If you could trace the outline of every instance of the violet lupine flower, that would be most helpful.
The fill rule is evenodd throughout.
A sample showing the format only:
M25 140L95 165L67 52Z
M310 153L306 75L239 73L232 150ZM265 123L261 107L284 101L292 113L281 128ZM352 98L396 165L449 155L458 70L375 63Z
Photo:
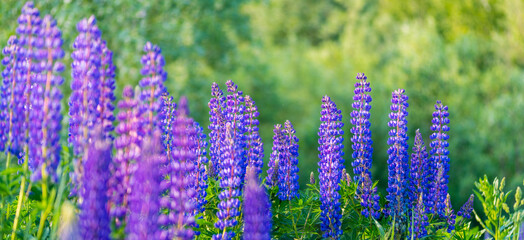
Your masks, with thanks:
M225 133L225 119L223 110L225 107L225 98L222 91L219 87L217 83L213 83L211 90L212 97L208 104L210 110L209 112L210 118L209 116L210 123L208 127L210 131L209 135L210 137L210 150L209 154L210 158L209 171L209 177L214 178L217 176L215 174L219 172L219 160L221 156L221 146Z
M19 66L17 77L16 76L17 85L14 90L16 96L24 96L15 102L16 114L21 114L13 121L12 132L14 137L12 146L18 154L20 165L24 159L22 156L29 153L29 128L31 119L29 109L33 109L31 99L32 90L36 82L42 79L40 74L41 68L38 62L40 55L40 50L43 46L44 42L42 36L42 31L41 26L42 22L39 11L32 2L27 2L22 9L22 13L18 19L19 25L16 30L19 42L16 65ZM35 165L30 160L28 163L32 170L34 170Z
M192 228L195 223L194 215L195 207L194 199L196 194L194 187L195 182L191 175L195 167L194 162L198 159L194 150L196 146L197 142L191 140L195 139L196 130L192 127L193 121L188 115L187 99L183 96L179 102L179 106L172 124L172 157L171 162L168 162L169 182L161 184L168 187L168 195L161 199L161 206L167 209L169 214L162 217L161 221L163 225L168 225L167 230L162 233L170 239L192 239L194 235Z
M290 200L294 198L299 196L298 190L299 186L298 181L298 173L299 169L297 165L298 165L298 143L299 139L295 135L295 131L290 121L288 120L284 123L284 128L282 131L282 137L283 143L280 150L280 155L278 159L278 184L279 188L278 195L280 200Z
M450 138L447 133L449 130L448 123L449 125L448 112L447 113L448 107L443 105L441 101L437 101L433 115L431 130L433 132L430 136L431 141L430 146L430 163L433 170L431 182L432 180L432 191L433 195L434 209L431 213L436 213L443 218L445 214L445 204L444 204L448 190L449 157L448 156L449 152L447 148L450 144L446 141Z
M60 87L65 80L59 74L64 71L64 66L59 60L64 57L64 52L61 47L62 43L61 32L56 25L56 21L48 14L43 18L42 25L42 33L44 44L38 55L39 64L41 69L41 79L37 79L35 86L33 87L32 100L33 109L30 114L31 122L29 126L30 132L30 148L29 156L34 169L32 178L33 182L43 177L51 176L51 181L56 181L58 177L54 174L60 160L60 134L62 117L61 112L61 100L63 96L61 92Z
M471 194L467 201L460 209L457 214L457 215L462 217L466 219L468 219L471 217L471 213L473 209L473 206L474 196L475 195Z
M282 146L283 142L283 130L281 124L276 124L273 131L274 133L273 140L272 153L270 154L270 158L268 164L268 168L267 172L266 183L270 188L274 186L278 186L278 171L279 159L281 155Z
M113 122L115 119L114 112L113 114L114 108L113 101L115 101L114 91L115 89L115 67L113 63L113 52L107 48L107 44L105 40L101 40L100 45L100 59L101 63L100 70L100 78L99 80L100 84L99 88L100 94L99 104L97 105L98 117L97 121L101 122L104 130L105 137L112 138L111 132L114 130Z
M206 199L207 193L206 191L208 187L207 180L208 179L207 172L205 167L208 162L206 155L206 146L207 148L206 136L203 131L203 129L198 122L194 121L192 126L196 132L192 140L196 143L193 150L196 154L197 158L195 162L195 169L192 177L195 182L195 186L194 186L196 194L195 197L196 206L195 207L195 216L199 214L204 212L204 207L207 202Z
M240 213L239 209L240 205L241 187L241 169L242 167L240 157L237 153L240 152L243 147L239 142L241 138L234 138L234 134L235 130L231 122L227 122L225 127L226 131L225 137L222 146L222 157L220 162L220 173L219 171L221 193L218 196L220 200L217 214L218 220L215 224L215 227L219 229L219 234L213 236L213 240L226 239L232 239L235 235L231 228L232 228L238 224L238 217Z
M426 210L424 210L424 205L423 194L421 193L416 201L415 208L411 211L413 211L412 217L413 216L411 223L413 225L409 227L410 235L410 239L419 239L424 237L427 236L427 229L426 229L429 224L428 219L428 217L426 213Z
M246 96L245 98L246 114L245 118L246 122L246 144L247 148L246 159L247 166L255 169L258 176L261 174L263 166L263 159L264 155L263 150L263 144L260 136L258 127L259 123L258 119L259 113L255 103L250 96Z
M162 131L162 143L164 147L164 151L166 152L167 162L171 162L172 156L171 154L173 141L172 136L172 132L173 122L175 115L176 104L173 100L173 96L172 98L167 91L162 94L162 104L160 110L158 114L158 118L160 122L160 128Z
M74 164L75 168L72 176L73 188L71 194L75 194L83 174L82 163L85 153L87 153L88 143L90 137L90 129L92 129L98 116L97 107L99 103L100 95L100 70L101 66L100 51L100 31L96 24L96 20L93 15L87 19L82 19L76 26L79 33L73 44L74 52L70 55L73 60L71 67L71 73L72 77L71 86L72 91L69 100L69 114L70 118L69 133L69 143L73 146Z
M160 98L162 93L166 91L164 83L167 78L167 72L165 72L164 67L165 61L160 48L147 41L143 49L145 53L140 60L143 66L141 73L144 77L140 80L139 84L142 89L141 95L140 95L142 102L142 110L144 122L144 127L147 129L151 129L155 128L157 124L156 115L160 110L162 100Z
M2 85L0 89L0 151L5 151L11 153L16 153L12 147L16 138L13 138L12 130L13 126L13 121L18 121L17 117L20 117L24 114L17 114L15 107L15 99L23 97L14 95L17 82L16 80L18 72L17 66L18 40L16 36L11 36L7 42L7 46L3 49L2 53L4 56L2 63L5 67L2 73Z
M241 190L244 183L245 173L247 165L246 158L246 145L245 134L246 130L245 115L245 106L244 104L245 100L242 91L238 91L238 86L231 80L226 81L227 91L229 93L226 97L224 116L226 122L232 123L232 137L236 146L235 145L234 151L235 149L234 155L236 159L239 163L241 167L240 172L241 180L241 184L240 188Z
M162 172L158 170L165 164L165 157L163 153L160 137L161 133L157 130L151 136L146 136L140 147L143 149L140 159L137 163L138 167L130 182L132 191L129 198L129 210L130 212L126 226L127 239L133 240L148 239L167 239L167 235L162 235L160 216L160 200L161 192L160 185L163 179Z
M110 191L111 201L110 210L111 216L115 219L115 223L117 227L121 226L124 221L125 223L126 212L128 208L128 198L132 190L130 184L130 180L137 167L137 162L140 157L141 151L140 147L141 143L138 132L140 122L140 115L138 111L138 100L135 98L133 88L129 85L124 87L122 95L123 99L118 102L118 107L120 111L117 116L119 123L115 130L117 136L114 141L116 152L113 163L111 166L111 171L112 175L109 186L111 186Z
M342 172L344 159L343 144L343 127L341 111L336 106L334 102L327 95L322 98L321 122L318 134L320 147L318 147L320 160L318 164L319 166L319 177L321 208L322 212L321 217L321 229L323 233L323 238L339 239L342 233L341 226L341 219L340 196L339 192L340 188L339 184L342 178Z
M107 191L107 184L111 173L107 170L111 162L111 142L103 137L103 132L101 126L95 126L92 135L92 142L89 146L88 150L87 157L83 163L83 168L85 171L82 187L79 193L81 198L79 218L80 234L82 239L110 239L110 223L111 219L107 210L106 205L108 200Z
M388 161L388 196L385 198L388 200L387 215L396 217L396 221L403 222L402 216L405 216L405 211L407 211L409 195L409 174L407 134L407 122L406 118L408 114L407 110L406 110L409 105L407 102L408 98L404 93L404 89L397 89L392 94L392 99L391 112L389 115L390 120L387 125L392 128L389 132L388 146L390 145L388 152L389 156Z
M246 178L246 182L243 197L244 198L243 205L244 228L243 235L243 240L267 240L271 239L271 209L269 199L264 187L259 184L259 180L258 173L256 173L256 169L248 167Z
M428 154L426 150L422 136L418 128L414 140L413 152L411 156L411 161L410 178L411 187L410 185L411 196L418 199L412 199L412 204L417 204L419 196L423 195L424 205L427 210L431 206L428 202L428 198L430 189L430 185L428 181L430 172Z
M372 99L368 93L371 92L370 84L367 80L367 78L362 72L356 75L356 80L352 107L355 109L351 112L351 123L353 126L350 131L353 135L351 139L353 152L352 157L354 160L352 164L355 177L355 181L357 185L357 194L360 200L363 209L361 213L366 217L372 216L375 218L380 218L380 212L379 197L376 193L376 187L373 187L373 184L370 170L372 165L372 152L373 152L370 126L371 126L369 119Z

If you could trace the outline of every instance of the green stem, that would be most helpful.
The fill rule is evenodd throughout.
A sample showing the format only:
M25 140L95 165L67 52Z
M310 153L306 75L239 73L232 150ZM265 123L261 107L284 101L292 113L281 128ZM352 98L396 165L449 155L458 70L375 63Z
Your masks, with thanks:
M294 216L291 210L291 200L289 200L289 202L288 206L289 212L292 218L293 228L294 228L295 236L296 238L298 235L298 234L295 221Z
M60 178L60 184L58 190L56 199L54 203L53 212L53 222L52 226L51 238L49 239L56 239L56 233L58 230L59 212L62 199L62 196L65 189L65 185L67 178L68 174L65 174L69 172L67 168L65 168Z
M44 162L41 169L42 173L42 205L44 210L41 215L39 226L37 234L37 239L41 239L42 234L45 221L47 217L48 200L47 191L47 174L45 170L46 168L46 163Z
M25 177L22 177L21 185L20 186L20 190L18 198L17 209L16 208L15 218L13 224L11 239L13 240L15 239L17 227L23 200L24 191L25 185L25 181L26 181Z

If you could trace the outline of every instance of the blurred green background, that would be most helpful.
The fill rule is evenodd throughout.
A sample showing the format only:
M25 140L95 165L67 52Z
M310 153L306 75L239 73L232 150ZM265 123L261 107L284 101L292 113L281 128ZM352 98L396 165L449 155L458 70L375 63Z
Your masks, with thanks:
M210 97L210 84L215 81L224 86L226 79L233 79L245 93L253 97L260 110L261 133L265 146L267 163L271 147L273 125L289 119L295 126L300 142L300 180L303 187L308 180L309 173L317 168L317 137L321 97L327 94L337 103L344 116L346 136L346 167L351 168L350 126L349 121L355 77L358 72L364 72L372 85L372 127L374 146L373 176L379 183L380 192L384 195L387 184L387 125L391 92L398 88L405 88L409 98L409 126L410 145L417 127L423 133L427 143L433 105L437 99L450 107L450 192L456 209L466 200L474 187L473 182L483 175L506 176L511 187L522 181L524 173L524 2L520 0L353 0L349 1L333 0L254 0L181 0L173 1L151 0L77 1L39 0L35 2L42 14L53 14L63 32L66 66L70 65L71 46L76 34L75 26L78 21L93 14L97 17L103 37L114 52L117 69L117 96L126 84L135 85L142 78L139 74L141 50L147 40L162 47L168 72L167 89L177 98L187 94L193 117L207 127L208 123L207 103ZM9 36L14 34L23 1L1 0L0 5L0 42L5 44ZM64 106L67 107L70 74L66 73ZM67 123L64 119L64 136Z

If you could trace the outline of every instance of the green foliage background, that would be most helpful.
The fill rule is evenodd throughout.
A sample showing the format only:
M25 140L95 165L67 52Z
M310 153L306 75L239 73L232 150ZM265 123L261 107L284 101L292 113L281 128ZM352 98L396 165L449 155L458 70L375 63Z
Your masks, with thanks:
M391 92L397 88L405 88L410 98L409 133L411 141L419 127L427 143L433 105L438 98L449 106L451 124L450 141L451 154L450 191L456 209L466 200L473 188L473 182L485 174L491 177L506 176L510 187L516 186L524 176L524 57L524 3L520 0L430 0L426 1L408 0L300 0L176 0L116 0L112 1L92 0L39 0L34 2L43 14L53 14L63 32L66 55L64 62L69 66L71 46L76 34L75 24L81 19L94 14L109 46L114 51L117 70L117 96L126 84L138 84L141 50L146 40L158 44L163 50L169 75L166 85L175 98L184 95L188 96L192 115L204 125L208 124L207 103L210 96L210 85L214 80L222 84L228 79L233 79L245 93L253 97L260 110L261 132L266 151L266 163L270 152L273 125L289 119L295 125L300 142L300 182L305 187L310 172L317 169L317 130L319 125L320 99L324 94L329 94L342 110L346 127L346 166L350 169L351 154L349 114L351 110L353 83L357 72L365 72L372 85L373 107L371 111L374 148L373 174L383 195L387 184L387 125ZM0 5L0 42L5 44L9 36L14 34L23 1L1 0ZM64 88L64 108L67 108L70 74L66 71ZM67 135L67 118L65 118L63 135Z

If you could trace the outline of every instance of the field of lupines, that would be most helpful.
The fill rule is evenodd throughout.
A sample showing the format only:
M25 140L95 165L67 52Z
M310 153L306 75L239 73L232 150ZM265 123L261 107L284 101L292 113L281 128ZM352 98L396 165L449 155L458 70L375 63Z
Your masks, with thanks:
M25 5L19 18L15 36L11 37L3 50L0 110L0 144L2 167L0 183L1 205L0 233L3 239L482 239L519 239L520 226L524 219L524 203L520 187L512 194L504 191L505 179L489 182L487 178L478 179L476 195L483 207L482 212L473 212L474 194L460 207L452 207L448 192L449 154L448 107L440 101L436 101L432 122L428 123L431 142L426 145L419 131L411 142L407 137L408 97L403 89L394 90L391 95L388 146L388 186L386 196L380 196L371 175L373 149L370 130L371 86L364 73L357 73L352 104L353 110L350 114L351 126L344 126L342 113L327 94L318 102L322 120L318 130L318 172L312 172L307 189L298 189L299 140L290 121L275 125L272 149L267 162L267 172L263 172L265 153L258 130L258 111L254 99L242 92L231 79L223 85L214 83L210 86L211 97L208 104L210 125L205 129L192 119L186 97L171 97L164 85L167 75L163 68L165 63L159 47L150 43L144 45L140 86L126 86L119 101L115 104L115 65L93 15L77 23L78 35L71 49L62 45L61 33L51 15L42 16L30 1ZM69 49L72 57L68 121L68 139L60 139L61 125L64 115L61 104L65 65L60 62ZM349 137L352 143L351 150L344 150L343 137ZM351 170L344 167L345 160L352 165Z

